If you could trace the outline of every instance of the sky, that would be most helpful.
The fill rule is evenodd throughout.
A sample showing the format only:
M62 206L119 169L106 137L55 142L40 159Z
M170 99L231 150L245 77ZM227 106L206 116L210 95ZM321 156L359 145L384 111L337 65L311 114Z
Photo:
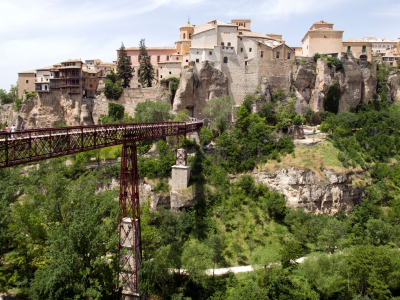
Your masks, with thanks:
M334 29L344 30L343 40L354 38L360 39L367 36L397 40L400 36L400 0L394 0L256 0L145 0L141 1L117 0L51 0L38 2L30 0L0 0L0 89L8 90L11 84L15 84L18 78L18 72L40 68L70 59L93 59L98 58L106 62L116 61L116 50L124 43L125 47L138 46L140 39L145 38L146 46L174 46L174 42L179 39L179 28L187 23L189 17L191 24L200 25L213 20L228 22L232 19L251 19L251 30L255 32L282 34L287 46L301 46L301 40L314 22L322 20L335 24Z

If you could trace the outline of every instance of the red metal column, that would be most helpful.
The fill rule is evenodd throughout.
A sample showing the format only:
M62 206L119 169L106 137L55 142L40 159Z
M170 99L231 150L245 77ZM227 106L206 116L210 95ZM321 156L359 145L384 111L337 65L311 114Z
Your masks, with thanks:
M121 162L120 185L119 205L120 209L118 235L119 233L119 250L122 255L121 269L119 275L119 281L124 285L123 294L128 295L138 295L138 272L140 268L142 257L140 222L139 191L139 186L137 162L137 153L136 142L128 141L123 144Z

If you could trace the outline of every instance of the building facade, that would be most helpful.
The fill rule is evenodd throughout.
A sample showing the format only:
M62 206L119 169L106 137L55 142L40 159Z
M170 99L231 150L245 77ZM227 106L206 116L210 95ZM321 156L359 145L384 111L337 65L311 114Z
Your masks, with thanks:
M31 70L29 71L19 72L18 75L18 97L22 99L24 99L24 95L27 93L35 92L35 84L36 80L37 72L36 70Z
M333 29L333 23L329 23L322 20L313 24L302 40L302 56L308 57L312 57L315 53L324 54L335 56L342 51L342 37L344 31L340 30Z
M354 57L361 60L370 61L372 60L373 50L372 46L373 46L372 42L367 41L363 40L353 39L348 39L350 40L343 41L343 47L342 52L351 53L352 53Z

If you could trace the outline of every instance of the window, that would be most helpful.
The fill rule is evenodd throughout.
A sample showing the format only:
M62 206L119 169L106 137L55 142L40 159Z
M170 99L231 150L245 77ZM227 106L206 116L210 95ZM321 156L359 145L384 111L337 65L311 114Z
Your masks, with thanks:
M347 52L351 52L351 46L348 46L347 48Z
M249 52L252 52L252 48L249 48Z
M142 86L138 85L138 89L139 88Z
M224 46L224 42L221 42L221 46Z
M264 53L264 51L261 51L261 52L260 56L263 57Z
M166 56L166 61L169 61L169 55Z
M162 78L162 75L160 75L160 78Z
M324 35L324 38L327 38L327 35Z
M280 52L276 52L276 58L279 58L280 56Z
M224 57L223 61L224 63L228 63L228 58L226 57Z
M244 32L239 32L239 35L242 35L243 33Z
M188 60L185 61L188 62Z
M43 81L43 78L41 78L41 81Z
M157 62L160 62L160 55L158 55L157 58Z
M189 39L191 39L191 33L189 33Z
M138 70L138 76L140 76L140 70Z
M29 80L26 80L26 83L29 83Z
M389 61L394 61L394 58L391 57L390 59L389 57Z
M199 63L199 59L196 59L196 63Z
M210 50L209 55L212 55L212 51L211 52Z
M90 84L90 87L92 87L92 84Z
M245 66L247 66L248 62L246 60L245 62Z
M291 53L287 53L287 59L290 59L291 57Z
M231 46L231 44L232 43L228 42L227 46Z
M183 33L183 39L186 39L186 35L187 34Z
M179 57L176 57L176 60L179 60Z
M366 46L363 46L362 48L362 52L365 53L366 51Z
M243 48L241 48L241 52L243 52Z
M169 74L171 74L171 71L169 71Z

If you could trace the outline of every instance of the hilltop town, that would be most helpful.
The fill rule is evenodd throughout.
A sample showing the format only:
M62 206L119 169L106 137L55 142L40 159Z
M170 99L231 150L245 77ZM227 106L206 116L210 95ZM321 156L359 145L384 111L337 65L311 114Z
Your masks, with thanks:
M315 22L301 40L302 46L287 45L282 34L271 33L265 34L251 31L251 19L235 19L228 23L215 20L199 26L188 23L179 29L179 39L172 47L150 47L146 48L155 72L152 87L142 86L139 81L140 76L139 63L139 47L129 47L125 48L133 66L133 76L130 83L130 87L125 89L118 103L123 104L127 112L133 116L137 104L148 99L154 100L161 99L170 103L173 111L188 109L191 117L202 118L201 112L207 101L215 97L230 95L235 102L234 110L240 106L247 93L254 93L261 85L269 93L281 88L287 93L294 92L293 87L299 74L299 64L309 61L317 53L335 58L352 57L359 63L364 61L369 62L382 61L396 67L400 54L400 40L395 41L371 37L343 40L343 30L334 29L334 24L323 21ZM68 59L53 65L18 73L18 95L23 101L20 113L15 113L8 107L3 107L0 113L1 123L19 123L23 120L31 127L50 127L59 119L68 125L89 124L96 124L101 114L106 113L108 99L104 96L103 91L107 74L116 70L117 61L103 62L99 59ZM318 88L313 87L315 80L311 80L306 92L297 89L299 93L295 93L299 103L306 101L314 111L322 110L320 102L321 95L315 92ZM365 88L365 74L358 79L360 91L353 96L356 100L346 101L352 104L358 104L362 100L362 93L368 102L372 88ZM180 86L174 98L168 91L168 78L181 78ZM29 104L25 101L27 93L37 93L37 98ZM304 113L305 105L297 105L298 113ZM350 104L343 104L339 110L348 109ZM360 92L364 88L366 93Z

